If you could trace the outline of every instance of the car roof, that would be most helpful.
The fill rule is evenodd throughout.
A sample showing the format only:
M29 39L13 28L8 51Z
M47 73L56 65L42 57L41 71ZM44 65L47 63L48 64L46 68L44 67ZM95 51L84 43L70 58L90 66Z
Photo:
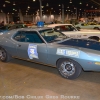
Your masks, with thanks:
M35 28L25 28L13 29L4 34L1 35L0 37L1 37L5 36L10 37L16 33L18 31L39 31L47 29L53 29L51 28L44 27L38 28L39 27Z
M49 24L51 25L47 25L47 27L53 27L51 28L58 26L69 25L73 25L71 24Z
M34 27L32 28L21 28L16 30L21 31L38 31L47 29L51 29L53 28L43 27Z

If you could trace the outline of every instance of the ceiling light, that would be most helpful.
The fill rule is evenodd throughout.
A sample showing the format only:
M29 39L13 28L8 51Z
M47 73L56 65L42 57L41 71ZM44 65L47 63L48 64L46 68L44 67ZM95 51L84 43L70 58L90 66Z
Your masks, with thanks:
M44 6L41 7L44 8Z
M49 6L48 2L46 5L47 6Z
M4 1L7 3L10 3L10 1L8 0Z
M26 7L29 8L30 8L30 6Z
M88 4L85 5L88 6Z
M0 11L3 12L3 10Z
M14 2L13 5L16 5Z
M68 3L72 3L72 0L70 0L70 2Z
M78 3L81 4L82 4L82 2Z
M36 0L32 0L34 1Z
M90 7L93 8L93 6Z
M3 4L3 8L4 7L7 5Z

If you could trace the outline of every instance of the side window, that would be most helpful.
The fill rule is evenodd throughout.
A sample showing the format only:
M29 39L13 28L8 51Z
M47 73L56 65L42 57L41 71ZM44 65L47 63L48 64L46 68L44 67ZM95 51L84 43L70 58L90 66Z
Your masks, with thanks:
M81 26L86 26L83 24L81 24Z
M15 40L20 42L24 42L37 43L44 43L42 39L40 37L37 32L33 31L21 31L17 32L17 34L12 38Z
M65 26L60 26L61 31L65 31L66 30L67 32L67 26L65 29Z
M97 25L95 23L91 23L90 25Z
M18 32L17 33L14 37L13 39L20 42L25 42L25 32L20 31Z
M25 42L26 40L26 42L37 43L45 43L43 41L40 37L37 32L33 31L28 31L30 32L26 32Z

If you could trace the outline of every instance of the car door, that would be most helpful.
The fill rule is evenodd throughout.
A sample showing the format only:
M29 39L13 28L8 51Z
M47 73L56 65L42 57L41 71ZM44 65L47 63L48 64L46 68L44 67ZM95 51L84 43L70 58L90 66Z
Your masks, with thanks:
M20 40L18 41L16 46L17 52L17 57L23 59L33 61L44 63L47 63L47 46L45 42L44 42L36 31L23 31L20 36Z

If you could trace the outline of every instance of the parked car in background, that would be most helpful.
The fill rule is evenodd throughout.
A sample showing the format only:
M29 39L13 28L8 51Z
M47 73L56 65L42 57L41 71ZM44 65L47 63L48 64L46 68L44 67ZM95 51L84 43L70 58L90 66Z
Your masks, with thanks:
M0 35L1 35L9 31L9 30L21 28L25 28L28 27L24 24L10 24L0 27Z
M91 24L85 23L80 23L74 26L78 29L95 29L100 30L100 25L98 25L94 23L89 23Z
M34 24L31 22L27 21L23 23L28 27L32 27Z
M55 31L59 31L66 35L66 36L71 37L85 38L93 39L99 41L100 39L100 31L99 30L87 29L81 29L79 30L76 28L71 24L50 24L52 25L47 25L47 27L55 28L54 29Z
M18 29L12 30L10 31L6 34L1 35L0 40L0 59L2 62L6 62L10 60L12 57L15 58L23 59L28 61L41 63L47 65L56 67L61 76L67 79L74 79L78 77L83 69L85 71L100 71L100 44L99 42L87 39L75 39L66 37L65 35L59 32L58 32L51 28L33 28L35 29L29 28L24 28L22 29Z

